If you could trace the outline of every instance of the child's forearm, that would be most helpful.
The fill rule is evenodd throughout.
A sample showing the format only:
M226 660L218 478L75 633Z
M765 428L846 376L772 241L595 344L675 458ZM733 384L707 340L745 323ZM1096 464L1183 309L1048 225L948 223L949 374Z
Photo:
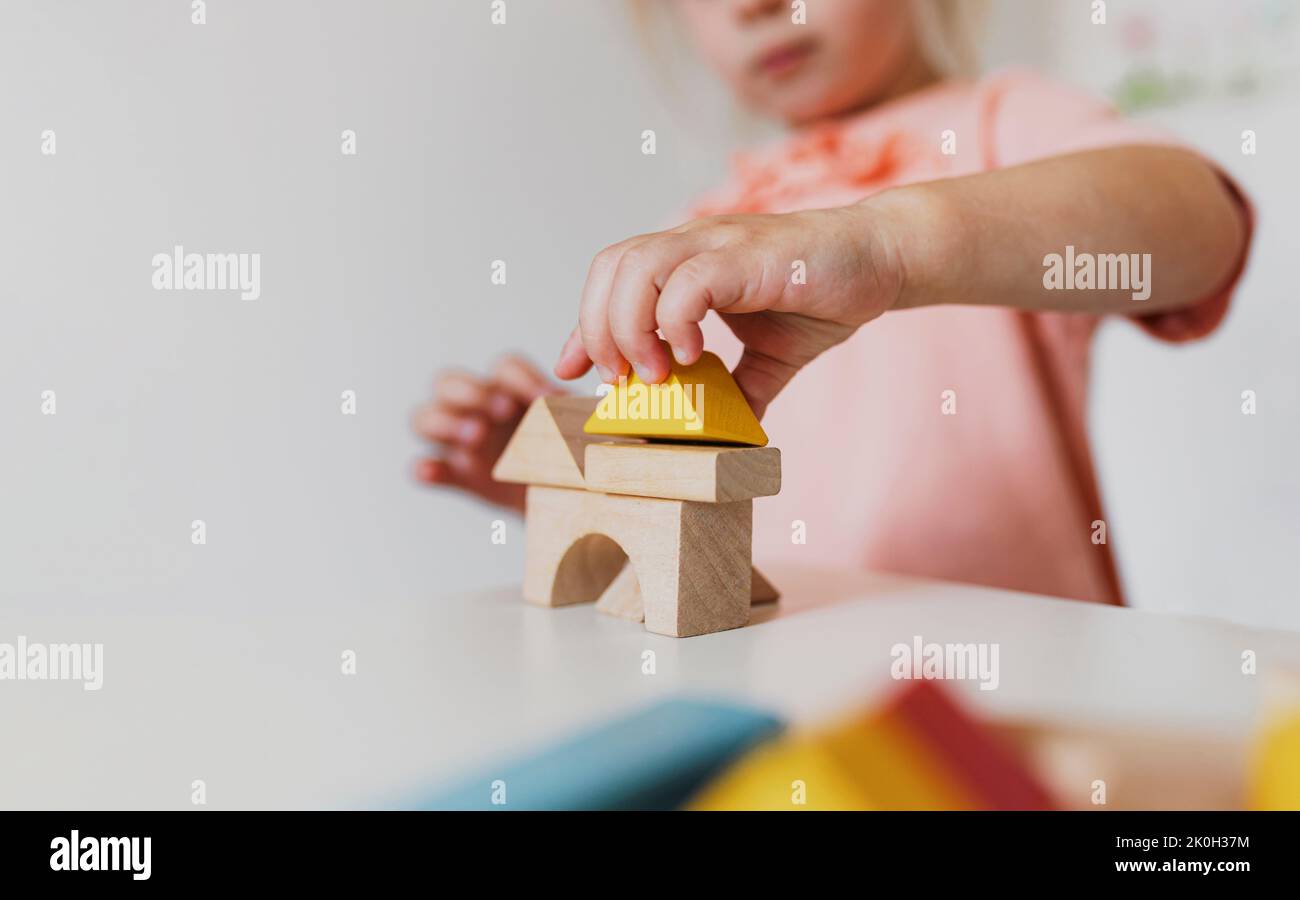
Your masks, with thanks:
M1132 146L1078 153L996 171L893 189L862 203L885 221L902 282L895 309L942 303L991 304L1037 310L1135 313L1177 308L1204 299L1226 283L1241 256L1247 236L1243 212L1219 174L1196 154L1175 148Z
M1132 147L1073 155L994 172L893 189L851 206L782 214L719 216L696 220L668 231L636 236L607 247L593 260L582 294L577 325L563 349L555 371L562 378L576 378L594 364L607 383L633 368L648 383L668 377L671 355L686 366L698 360L705 344L700 324L710 310L724 314L746 350L732 375L759 414L801 367L889 309L943 303L988 304L1029 309L1086 312L1151 312L1192 304L1225 286L1243 252L1247 228L1241 209L1216 171L1193 154L1175 149ZM1055 279L1061 290L1045 287L1045 257L1060 255ZM1103 280L1120 288L1093 289Z

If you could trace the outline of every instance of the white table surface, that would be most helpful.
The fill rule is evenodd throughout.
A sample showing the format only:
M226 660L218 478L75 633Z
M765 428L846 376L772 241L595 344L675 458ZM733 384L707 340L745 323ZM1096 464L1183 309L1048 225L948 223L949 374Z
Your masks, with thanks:
M648 634L640 625L600 615L589 605L552 610L527 606L512 589L315 616L5 616L0 641L99 642L104 644L104 688L88 693L77 683L0 681L0 808L190 808L191 782L205 780L209 809L382 806L497 759L530 751L576 727L678 693L702 694L752 703L806 724L865 703L889 687L890 646L921 635L926 642L998 642L1001 680L997 690L978 691L974 682L955 683L965 699L990 716L1081 724L1139 724L1238 737L1253 725L1262 680L1273 670L1300 671L1300 633L1263 631L1214 620L1161 615L952 584L852 573L823 573L777 568L767 574L786 593L779 608L761 610L749 628L682 640ZM1241 654L1257 653L1259 674L1241 674ZM343 650L357 653L357 675L340 672ZM656 675L642 675L643 651L656 653Z

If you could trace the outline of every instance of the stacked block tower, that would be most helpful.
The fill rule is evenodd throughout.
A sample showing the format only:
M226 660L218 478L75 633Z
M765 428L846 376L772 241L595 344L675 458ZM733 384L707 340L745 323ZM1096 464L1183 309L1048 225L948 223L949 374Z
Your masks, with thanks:
M676 366L663 385L648 385L631 375L601 398L545 396L532 403L492 472L497 480L527 485L524 599L540 606L556 606L595 601L598 611L639 621L651 632L679 637L707 634L748 624L751 604L777 600L776 590L752 567L752 500L780 492L780 451L772 447L721 359L708 352L692 366Z

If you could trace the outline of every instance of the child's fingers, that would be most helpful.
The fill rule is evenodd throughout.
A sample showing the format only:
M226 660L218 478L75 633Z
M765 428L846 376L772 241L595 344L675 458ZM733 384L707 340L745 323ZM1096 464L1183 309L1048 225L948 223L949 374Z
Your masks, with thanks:
M657 323L681 363L695 363L703 349L703 335L699 324L710 309L725 309L743 294L745 287L744 267L736 262L737 256L733 250L728 252L709 250L691 257L675 268L664 284L658 300Z
M650 384L662 381L669 374L670 360L656 332L658 327L656 311L661 287L678 265L698 251L699 238L686 234L662 234L627 249L621 257L611 288L608 309L610 329L619 351L634 367L641 378Z
M460 412L435 403L417 410L413 418L412 424L416 433L428 440L438 443L463 446L473 448L480 446L486 438L488 431L487 423L478 415Z
M591 368L592 363L583 346L580 329L575 327L561 350L553 371L557 377L566 380L577 378L586 373Z
M480 494L483 487L483 477L479 468L454 453L442 458L429 458L418 460L414 468L414 475L418 481L428 484L450 486Z
M530 361L520 355L510 354L499 360L493 371L493 382L499 393L513 400L528 404L540 396L557 392L558 388Z
M413 475L417 480L427 484L447 484L452 482L454 475L450 467L444 460L435 458L418 459L413 468Z
M636 237L608 247L600 252L592 262L580 301L579 328L583 346L588 356L595 365L603 381L611 382L627 372L627 362L619 351L610 328L607 311L610 290L622 255L632 246L645 238Z
M496 391L490 396L487 410L487 414L492 421L499 424L504 424L512 421L520 412L523 406L519 400L509 393L504 391Z
M484 410L488 408L492 391L488 383L481 379L467 373L458 371L450 371L441 375L434 385L434 397L436 401L461 410L469 411Z
M462 413L482 413L499 422L509 422L518 412L518 403L510 393L494 382L490 383L463 372L450 372L441 377L435 386L435 402Z
M699 360L703 350L704 340L700 325L710 308L710 297L706 292L697 288L696 276L692 276L690 267L679 277L676 272L684 267L680 266L668 278L659 296L656 313L657 325L671 347L673 355L680 364L689 365Z
M487 501L515 509L522 512L525 504L525 485L496 482L491 477L490 470L486 468L475 458L452 453L443 459L431 458L418 460L413 466L413 475L416 480L424 484L457 488Z

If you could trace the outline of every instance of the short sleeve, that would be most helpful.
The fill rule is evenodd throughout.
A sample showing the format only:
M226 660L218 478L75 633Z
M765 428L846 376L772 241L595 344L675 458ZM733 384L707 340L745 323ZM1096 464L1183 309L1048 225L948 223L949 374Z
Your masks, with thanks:
M1022 164L1049 157L1115 146L1141 144L1187 148L1179 139L1154 126L1125 119L1110 104L1084 91L1054 81L1029 70L1014 69L991 77L981 85L980 108L982 147L987 168L993 169ZM1128 317L1147 333L1162 340L1178 343L1202 338L1214 331L1225 317L1237 285L1245 269L1254 230L1254 208L1240 187L1213 161L1208 159L1236 200L1247 232L1243 249L1230 277L1211 295L1184 308Z

